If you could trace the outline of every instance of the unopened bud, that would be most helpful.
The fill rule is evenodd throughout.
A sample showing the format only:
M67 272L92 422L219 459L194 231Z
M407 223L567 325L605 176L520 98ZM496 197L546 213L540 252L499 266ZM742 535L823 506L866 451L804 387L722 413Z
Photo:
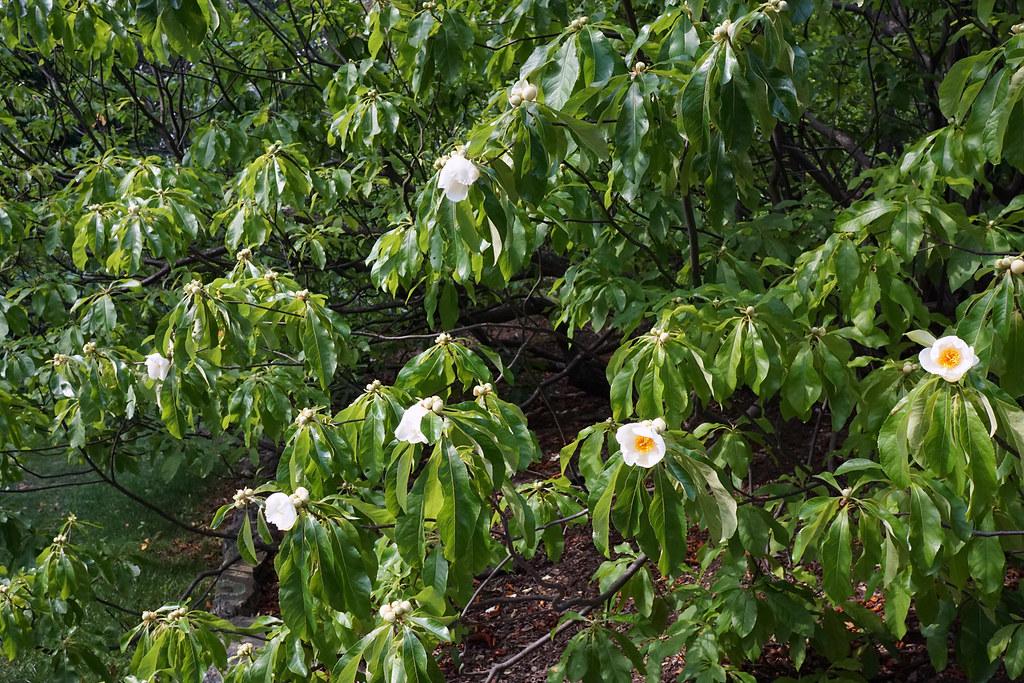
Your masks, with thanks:
M664 419L659 417L652 420L651 423L651 429L657 433L660 434L664 433L667 429L667 424Z
M252 256L252 251L247 248L243 248L236 253L236 259L238 262L242 262L250 260Z
M509 96L509 102L513 107L517 107L521 105L523 100L521 94L514 93Z
M752 306L747 306L744 311L745 315L749 316L753 316L756 312L754 307Z
M714 29L712 37L713 41L720 42L727 40L730 34L732 23L730 20L726 19L723 23Z
M443 155L435 160L433 165L436 171L442 169L450 159L449 155Z
M183 291L186 296L195 296L203 291L203 284L198 280L194 279L188 283L183 287Z
M86 356L95 353L97 346L95 342L90 341L83 345L83 352Z
M290 497L290 499L294 505L298 508L306 506L310 500L310 494L306 488L301 486L296 488L294 492Z
M310 295L309 289L304 289L300 290L294 294L295 299L301 302L306 302Z
M147 610L142 612L142 621L147 624L151 624L157 620L159 616L156 612Z
M315 409L307 407L300 410L300 411L295 420L295 424L300 428L305 426L313 420L315 415Z
M435 339L435 345L443 346L448 344L452 342L452 337L448 333L442 332Z
M916 364L908 362L903 365L901 370L904 375L909 375L913 373L916 368Z
M537 99L538 91L537 87L534 84L526 83L523 87L522 92L522 96L523 100L531 102L535 101Z
M263 275L264 279L271 283L276 282L278 278L278 274L272 270L268 270Z
M440 414L443 410L444 404L441 398L435 396L430 399L429 409L436 414Z
M1011 262L1010 267L1010 271L1015 275L1020 275L1024 274L1024 259L1020 258L1016 258Z
M58 353L53 355L52 360L52 364L56 367L61 367L67 364L70 359L68 355Z

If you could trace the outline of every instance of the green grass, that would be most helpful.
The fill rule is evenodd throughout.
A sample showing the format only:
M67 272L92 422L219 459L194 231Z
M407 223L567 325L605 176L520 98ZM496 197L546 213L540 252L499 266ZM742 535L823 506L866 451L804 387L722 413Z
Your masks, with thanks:
M131 610L134 616L94 603L87 608L85 630L103 633L111 648L105 655L118 675L110 680L119 680L128 658L114 649L121 634L138 623L142 610L155 608L175 600L199 572L218 564L220 544L216 539L206 539L181 529L104 483L29 493L0 495L0 507L15 512L39 532L38 544L46 544L70 512L81 520L95 524L98 528L80 527L73 533L72 544L84 544L92 540L101 541L111 554L127 559L139 567L139 575L126 590L117 595L105 595L101 588L96 592L106 599ZM206 522L211 506L209 499L214 477L197 487L194 480L181 476L169 484L156 486L144 476L127 474L118 479L124 486L180 519L192 522ZM41 654L20 657L12 663L0 658L0 683L32 683L52 680L49 658ZM48 474L45 464L25 462L33 470ZM38 485L54 482L35 480L22 485Z

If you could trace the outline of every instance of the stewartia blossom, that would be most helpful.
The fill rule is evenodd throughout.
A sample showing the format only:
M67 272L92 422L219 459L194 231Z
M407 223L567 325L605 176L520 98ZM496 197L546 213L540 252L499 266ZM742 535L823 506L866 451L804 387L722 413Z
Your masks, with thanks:
M146 356L145 362L149 378L155 381L161 381L165 380L169 372L171 365L171 361L163 356L159 353L153 353Z
M972 368L980 362L973 348L960 338L956 336L945 336L937 340L929 347L921 350L919 357L920 364L926 371L940 376L948 382L957 382Z
M396 439L412 444L420 443L425 444L429 441L421 430L421 421L429 412L440 413L443 408L443 402L437 395L422 399L412 406L405 410L398 426L395 431Z
M632 423L621 426L616 433L616 439L621 449L623 460L627 465L648 468L653 467L664 458L666 451L665 443L661 433L666 427L664 420L660 418L653 421L645 421L641 423Z
M309 502L309 491L303 487L298 487L291 496L280 492L275 493L267 498L264 512L266 520L282 531L288 531L293 527L298 515L298 509Z
M449 157L441 169L438 179L438 187L444 191L446 196L450 201L458 202L468 198L469 187L478 180L480 173L476 166L464 156L464 152L458 150Z

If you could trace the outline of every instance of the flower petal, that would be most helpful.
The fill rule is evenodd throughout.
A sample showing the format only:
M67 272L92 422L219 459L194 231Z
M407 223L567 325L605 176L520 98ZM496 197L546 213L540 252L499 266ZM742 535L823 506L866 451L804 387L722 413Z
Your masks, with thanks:
M297 511L289 496L285 493L277 492L267 498L264 513L266 519L268 523L272 524L282 531L288 531L293 527L297 518Z
M453 202L458 202L467 198L469 191L469 185L468 185L453 181L451 184L444 188L446 198Z
M401 441L413 444L419 443L426 444L428 441L421 428L421 422L423 418L430 410L425 407L419 402L405 410L398 426L395 431L395 438Z
M927 372L935 374L942 374L943 369L932 357L932 346L921 350L919 354L919 361L921 365Z

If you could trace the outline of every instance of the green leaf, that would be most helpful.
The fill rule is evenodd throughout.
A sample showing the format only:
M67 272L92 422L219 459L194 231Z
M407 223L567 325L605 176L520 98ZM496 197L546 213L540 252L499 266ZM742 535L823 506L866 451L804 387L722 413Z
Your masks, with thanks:
M302 328L302 341L303 351L312 372L319 380L322 389L327 390L334 375L337 364L337 357L334 340L315 309L311 306L307 306Z
M853 588L851 582L852 552L848 510L842 507L828 530L822 543L819 556L823 571L823 588L833 603L838 604L844 601L850 594Z
M615 139L618 154L622 161L624 175L632 183L639 184L647 169L649 162L649 158L642 148L644 139L649 129L648 115L639 81L634 81L627 90L616 128Z

